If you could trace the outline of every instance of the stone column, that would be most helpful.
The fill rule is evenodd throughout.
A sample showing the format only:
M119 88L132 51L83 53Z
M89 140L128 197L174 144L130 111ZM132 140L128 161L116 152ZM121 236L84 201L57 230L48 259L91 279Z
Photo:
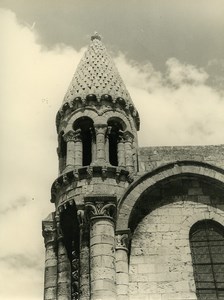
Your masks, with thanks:
M106 161L105 146L105 137L107 126L107 124L95 124L96 138L96 164L101 165L105 165Z
M56 300L71 300L71 266L64 243L63 236L60 225L59 216L56 216L58 241L58 267L57 271L58 273L57 296Z
M134 168L133 161L133 151L132 146L133 140L133 136L130 132L126 132L124 133L125 147L125 163L127 170L131 173L133 173Z
M89 258L89 227L86 219L84 214L84 210L78 210L77 214L79 223L80 233L80 296L79 300L89 300L90 298L90 279Z
M107 163L110 163L109 158L109 136L111 132L112 127L110 126L108 126L106 132L105 147L105 158Z
M89 129L91 130L92 146L92 161L93 163L96 159L96 141L95 132L93 128Z
M57 152L59 163L59 172L58 170L59 176L61 172L62 174L62 170L63 172L65 162L64 161L64 157L62 157L62 154L60 149L58 146L57 151Z
M75 145L74 143L75 158L74 156L75 161L74 164L76 169L77 168L82 167L83 163L83 146L82 142L81 129L77 129L75 132L75 137L74 141Z
M127 300L129 299L128 295L129 287L129 282L128 261L128 254L129 234L129 230L123 230L125 231L120 231L116 233L116 278L117 296L117 300Z
M53 213L51 213L47 219L43 221L42 226L43 230L42 232L44 239L46 252L45 253L45 265L44 286L44 300L54 300L56 299L57 291L57 257L56 250L57 246L56 237L56 231L54 221Z
M74 146L75 138L75 133L74 131L70 131L66 133L65 133L63 137L65 141L67 144L66 164L66 168L65 169L66 171L73 170L75 165L75 144Z
M125 148L123 136L123 132L121 131L119 131L118 146L118 166L120 167L124 167L125 165Z
M115 242L114 225L116 210L116 197L110 196L87 196L85 199L85 208L86 214L90 221L90 264L91 300L101 300L99 299L116 300L115 272Z

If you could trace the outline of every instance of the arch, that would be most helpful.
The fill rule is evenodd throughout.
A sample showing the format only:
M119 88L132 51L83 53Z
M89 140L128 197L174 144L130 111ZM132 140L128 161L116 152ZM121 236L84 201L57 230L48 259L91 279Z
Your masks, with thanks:
M114 166L118 166L118 144L122 134L126 127L125 123L120 118L114 117L110 117L107 123L108 125L108 135L109 157L109 163Z
M224 184L224 171L222 169L206 163L194 161L177 161L163 166L156 169L142 176L137 180L130 185L129 188L121 199L118 206L117 230L123 230L128 229L128 224L131 213L135 204L144 192L146 192L150 187L157 186L165 180L169 180L179 176L187 176L192 175L198 177L211 179L215 184L219 186Z
M82 143L82 164L83 166L87 166L91 164L92 160L92 154L94 138L95 137L94 132L93 121L91 118L85 116L78 118L73 124L73 128L75 131L80 130L80 132Z
M121 120L122 122L125 126L126 128L124 129L134 133L136 130L133 123L132 122L133 120L126 115L124 111L115 111L111 109L106 109L103 114L104 118L108 121L109 119L110 121L112 114L114 119ZM135 134L136 136L136 133Z
M219 223L213 220L205 219L197 222L191 227L189 237L192 259L194 272L194 276L196 288L196 293L199 299L218 299L224 295L224 262L223 258L224 254L224 227Z
M81 109L76 111L72 114L70 115L68 120L67 123L63 124L63 127L66 127L66 131L72 130L73 129L73 125L75 121L83 117L87 117L93 120L94 123L95 121L95 119L99 117L97 110L93 108L89 108L84 111Z

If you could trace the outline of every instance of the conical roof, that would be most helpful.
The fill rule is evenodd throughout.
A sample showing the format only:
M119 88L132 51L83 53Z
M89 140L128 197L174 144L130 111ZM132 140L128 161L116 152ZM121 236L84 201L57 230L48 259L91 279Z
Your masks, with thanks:
M85 98L88 94L94 94L98 98L105 94L110 95L114 100L119 97L123 98L127 102L133 105L131 98L119 73L116 67L101 40L101 38L96 32L91 38L91 42L88 48L80 62L78 66L64 98L63 104L68 103L72 101L77 97Z

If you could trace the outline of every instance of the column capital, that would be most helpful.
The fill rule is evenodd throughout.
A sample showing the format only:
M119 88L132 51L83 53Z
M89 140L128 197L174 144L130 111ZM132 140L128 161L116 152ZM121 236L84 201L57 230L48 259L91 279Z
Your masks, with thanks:
M54 244L56 241L57 236L56 232L55 223L53 219L51 220L47 219L42 221L42 234L44 238L45 246L47 246L49 244Z
M133 134L131 132L127 131L125 131L124 133L123 131L123 136L125 141L130 142L132 142L134 138Z
M109 219L113 221L115 221L116 211L116 198L115 196L111 196L105 195L107 196L101 195L90 195L92 196L87 196L84 198L85 204L85 211L87 218L91 220L96 219Z
M108 125L105 123L97 123L95 124L94 125L95 130L97 136L98 133L99 134L104 134L106 132Z
M71 130L67 132L63 135L63 139L64 137L65 142L74 141L75 141L76 136L76 132L72 130Z
M129 247L130 237L130 229L126 229L128 230L124 230L116 231L116 250L121 249L127 251L128 251Z

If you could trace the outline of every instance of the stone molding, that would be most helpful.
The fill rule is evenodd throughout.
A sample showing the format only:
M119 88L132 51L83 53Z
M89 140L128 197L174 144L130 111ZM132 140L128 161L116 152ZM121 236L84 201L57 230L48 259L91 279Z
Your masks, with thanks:
M102 179L106 179L107 177L112 178L116 178L117 181L125 181L130 182L129 172L125 167L105 166L92 165L92 166L78 168L74 168L74 170L70 171L67 172L61 175L53 182L51 190L51 202L55 204L56 197L58 194L59 190L64 188L68 185L78 181L86 178L90 180L94 177L97 176L97 177L101 176Z

